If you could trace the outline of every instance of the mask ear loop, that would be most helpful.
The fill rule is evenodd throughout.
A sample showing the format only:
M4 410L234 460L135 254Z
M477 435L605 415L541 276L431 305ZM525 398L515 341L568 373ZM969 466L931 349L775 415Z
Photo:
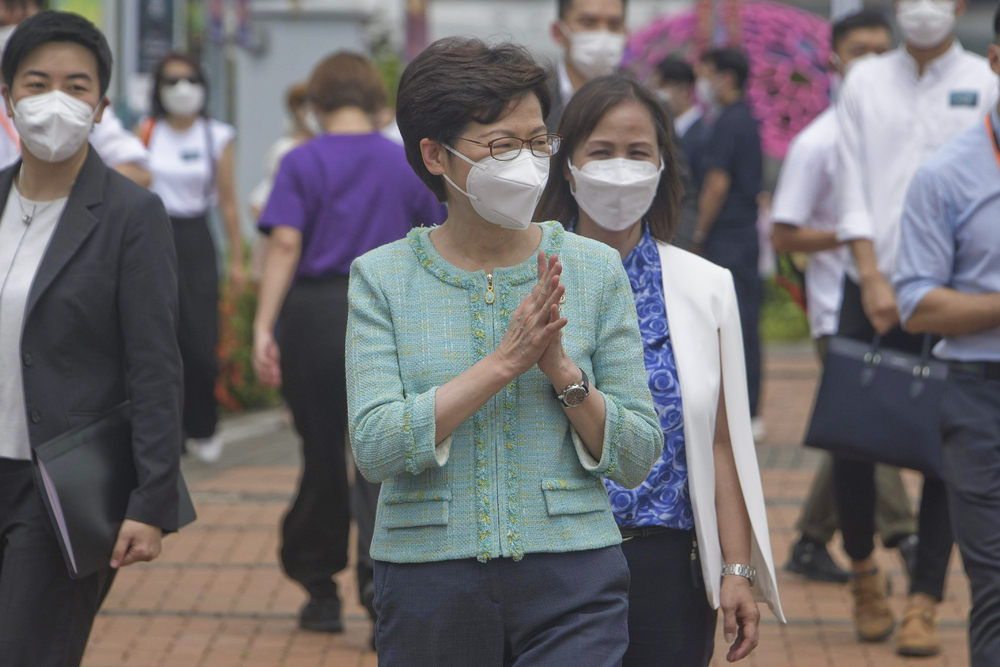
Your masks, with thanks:
M473 201L481 201L480 198L474 196L457 185L453 180L449 178L447 174L442 174L442 177L458 191ZM463 155L448 144L442 144L446 149L448 151L470 164L475 168L483 168L475 162Z

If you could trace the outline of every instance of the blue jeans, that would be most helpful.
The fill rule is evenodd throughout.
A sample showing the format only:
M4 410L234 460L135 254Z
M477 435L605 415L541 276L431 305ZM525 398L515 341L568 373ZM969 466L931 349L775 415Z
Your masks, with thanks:
M628 645L628 606L629 570L619 545L595 550L560 553L528 553L519 563L505 557L481 563L474 559L407 564L375 562L376 643L379 667L619 667Z

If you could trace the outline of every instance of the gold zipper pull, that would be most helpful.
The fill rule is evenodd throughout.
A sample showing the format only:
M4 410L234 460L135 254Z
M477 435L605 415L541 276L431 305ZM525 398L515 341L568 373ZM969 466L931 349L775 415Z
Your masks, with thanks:
M485 304L493 304L495 300L495 296L492 273L487 273L487 290L485 298Z

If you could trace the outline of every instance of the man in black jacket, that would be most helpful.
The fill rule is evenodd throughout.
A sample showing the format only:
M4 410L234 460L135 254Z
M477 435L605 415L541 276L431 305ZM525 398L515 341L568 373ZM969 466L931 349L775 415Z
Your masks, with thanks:
M104 36L83 17L59 12L43 12L21 23L7 44L2 63L4 102L21 138L23 160L0 174L0 533L0 662L13 667L59 667L79 665L95 615L117 567L158 557L162 531L177 529L180 442L181 364L175 335L177 303L176 261L168 218L158 198L105 166L86 141L92 124L102 118L111 69L111 54ZM131 402L132 446L138 481L106 570L74 581L70 578L33 474L33 449L72 428L89 423L127 399Z

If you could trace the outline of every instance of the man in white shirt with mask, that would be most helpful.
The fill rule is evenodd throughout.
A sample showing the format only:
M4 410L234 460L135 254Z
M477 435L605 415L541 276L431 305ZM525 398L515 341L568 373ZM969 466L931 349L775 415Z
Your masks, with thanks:
M850 250L838 333L871 343L877 331L884 346L920 354L923 338L902 332L891 280L895 267L906 188L920 165L948 141L983 119L997 95L997 81L986 59L965 51L951 35L957 18L966 10L966 0L895 0L896 20L905 43L897 50L856 64L841 89L838 105L839 118L837 199L838 203L837 239L848 243ZM874 496L873 465L835 456L834 485L845 549L852 560L855 625L862 640L881 641L891 634L896 622L886 601L884 579L873 560ZM953 541L944 482L926 476L920 506L918 559L911 580L910 597L897 642L897 652L904 655L930 656L940 652L935 613L942 596Z
M627 0L558 0L558 20L551 26L552 39L564 49L564 57L558 61L552 84L552 108L545 122L551 133L556 131L564 108L576 91L591 79L615 72L620 65L625 47L625 12Z
M90 143L107 165L144 187L148 187L153 179L148 169L149 153L136 136L124 127L111 108L106 108L101 121L95 124L89 138ZM35 0L0 0L0 52L19 22L38 13L42 8L40 3ZM16 130L10 120L3 117L0 121L0 169L10 165L20 158L20 141Z
M821 361L829 338L837 332L846 257L846 251L836 237L837 220L834 187L837 170L836 144L838 131L836 109L832 105L797 135L790 145L783 164L772 206L773 244L778 253L802 252L811 254L805 277L809 324ZM847 582L849 575L835 564L825 547L839 527L832 486L832 458L825 456L815 476L797 525L801 537L793 546L786 569L814 580ZM898 547L909 570L916 558L915 519L898 470L887 466L876 466L876 525L883 544L888 548ZM884 54L892 48L892 31L887 19L881 12L866 10L845 17L833 26L831 64L835 80L840 79L864 56Z

